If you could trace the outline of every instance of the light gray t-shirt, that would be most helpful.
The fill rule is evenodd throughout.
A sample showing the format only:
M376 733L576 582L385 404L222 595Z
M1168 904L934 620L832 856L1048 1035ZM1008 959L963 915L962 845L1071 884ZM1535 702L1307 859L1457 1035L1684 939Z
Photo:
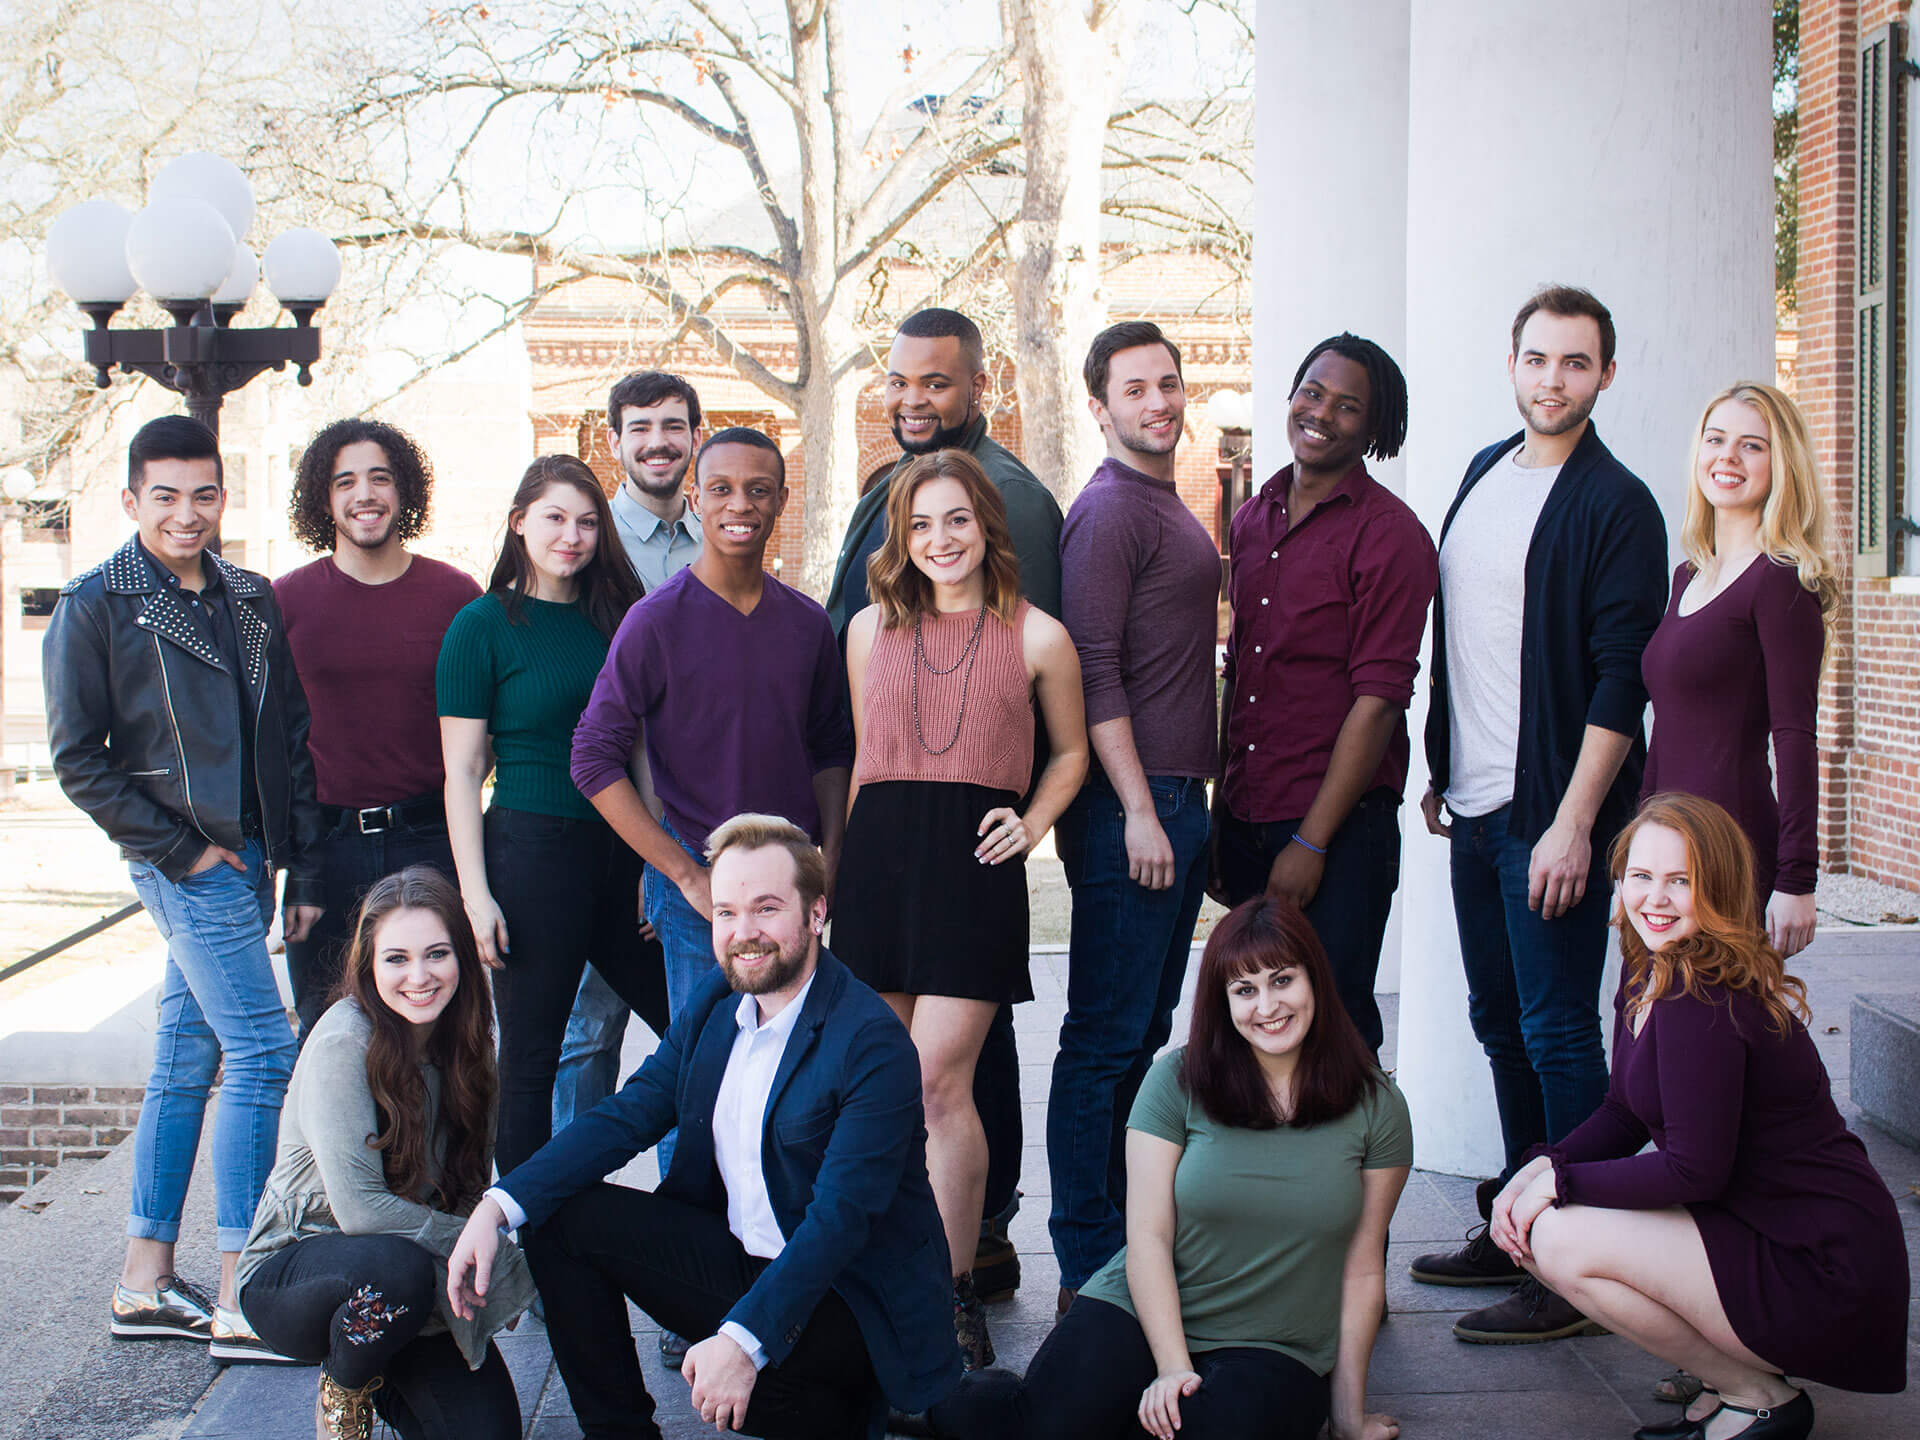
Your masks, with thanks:
M1522 640L1525 598L1525 563L1536 523L1561 466L1526 468L1517 463L1522 447L1517 447L1480 478L1461 505L1440 549L1440 585L1445 610L1447 682L1451 741L1450 785L1443 799L1454 814L1468 819L1483 816L1512 802L1520 718Z

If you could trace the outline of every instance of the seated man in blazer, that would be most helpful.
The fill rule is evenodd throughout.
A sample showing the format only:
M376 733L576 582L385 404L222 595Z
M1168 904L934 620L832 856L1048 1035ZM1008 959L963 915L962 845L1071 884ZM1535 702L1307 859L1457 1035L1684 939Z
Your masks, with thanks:
M888 1006L821 947L827 873L820 853L797 826L772 816L738 815L709 837L715 948L721 966L702 984L653 1054L619 1092L578 1119L486 1193L450 1258L449 1299L459 1315L483 1303L500 1232L527 1225L526 1253L543 1296L553 1352L586 1437L659 1437L622 1301L627 1296L663 1326L695 1338L682 1370L705 1422L768 1437L881 1436L887 1407L923 1411L958 1379L960 1359L950 1317L950 1262L927 1174L918 1059L910 1038ZM666 1177L652 1193L602 1181L677 1125L680 1136Z

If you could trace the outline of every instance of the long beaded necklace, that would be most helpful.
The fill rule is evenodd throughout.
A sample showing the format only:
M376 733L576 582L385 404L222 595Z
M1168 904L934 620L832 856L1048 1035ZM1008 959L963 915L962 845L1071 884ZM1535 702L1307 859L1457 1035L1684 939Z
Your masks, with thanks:
M971 676L981 639L988 609L983 603L961 656L953 664L943 669L936 666L926 657L922 629L922 616L917 612L914 620L913 661L910 684L910 704L916 738L923 750L931 756L942 756L957 743L963 722ZM936 748L928 744L922 725L919 704L919 678L922 667L937 677L950 675L964 664L966 668L962 678L959 705L953 733L944 744Z

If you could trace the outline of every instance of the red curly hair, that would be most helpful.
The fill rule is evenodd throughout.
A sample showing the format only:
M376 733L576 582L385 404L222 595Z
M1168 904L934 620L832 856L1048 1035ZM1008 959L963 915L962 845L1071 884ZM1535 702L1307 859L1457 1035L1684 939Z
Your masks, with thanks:
M1673 992L1698 998L1706 986L1747 992L1764 1004L1778 1033L1785 1033L1796 1013L1804 1024L1810 1017L1804 983L1790 974L1753 914L1754 862L1750 843L1726 810L1709 800L1675 791L1650 796L1617 838L1610 852L1610 871L1617 887L1623 879L1633 837L1645 826L1660 826L1678 833L1685 844L1695 932L1657 950L1648 950L1617 899L1612 920L1620 935L1626 996L1631 1007L1643 1007Z

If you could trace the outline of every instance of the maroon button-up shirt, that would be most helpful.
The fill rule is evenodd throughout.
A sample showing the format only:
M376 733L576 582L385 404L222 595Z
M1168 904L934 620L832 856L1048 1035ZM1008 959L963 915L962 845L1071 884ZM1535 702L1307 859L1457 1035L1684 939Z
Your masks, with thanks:
M1356 465L1298 527L1291 526L1287 509L1292 466L1272 477L1234 516L1230 528L1232 624L1223 672L1233 688L1227 726L1224 786L1227 806L1236 819L1257 823L1305 818L1325 777L1339 732L1357 696L1376 695L1404 708L1411 702L1427 613L1439 583L1435 545L1412 509ZM1405 789L1409 745L1404 716L1368 788Z

